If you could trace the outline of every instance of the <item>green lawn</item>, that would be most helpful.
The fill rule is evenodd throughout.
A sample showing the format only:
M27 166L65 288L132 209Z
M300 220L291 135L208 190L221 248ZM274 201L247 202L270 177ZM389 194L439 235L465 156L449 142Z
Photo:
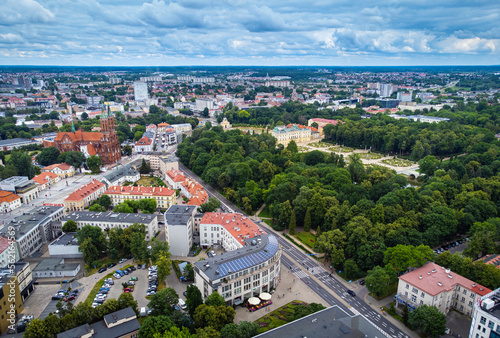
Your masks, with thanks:
M258 216L261 217L267 218L271 218L270 209L269 211L269 207L267 204L259 214Z
M138 187L139 186L156 187L164 187L166 186L162 180L158 178L154 177L143 177L138 181L136 182Z
M310 248L314 250L315 246L315 242L316 238L315 235L309 232L303 232L305 231L297 233L293 236L296 238L301 242Z
M296 305L301 304L307 305L307 303L300 301L293 301L275 310L256 320L255 323L259 325L258 333L262 333L278 327L293 321L293 310ZM259 310L264 312L265 310Z

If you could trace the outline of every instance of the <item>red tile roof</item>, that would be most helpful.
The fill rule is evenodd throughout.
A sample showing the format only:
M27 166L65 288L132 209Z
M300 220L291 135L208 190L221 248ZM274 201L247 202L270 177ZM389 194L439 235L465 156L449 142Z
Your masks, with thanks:
M200 206L208 201L209 197L205 190L198 190L194 196L193 194L187 203L189 205L195 205Z
M482 261L486 264L488 264L493 265L500 269L500 254L490 254L492 255L487 255L480 259L478 259Z
M4 203L5 202L9 203L16 200L22 198L12 192L6 191L0 191L0 203Z
M139 140L137 142L135 145L137 146L150 145L151 145L153 141L149 137L145 136L143 137Z
M56 137L54 141L59 141L63 140L64 137L67 136L74 142L83 141L100 141L102 137L102 133L98 132L82 132L81 130L77 130L75 133L69 132L59 132Z
M399 279L404 281L414 286L424 292L433 296L445 291L452 291L456 285L459 285L482 296L491 292L491 290L468 279L432 262L428 262L427 264L420 268L399 277Z
M338 120L327 119L321 118L314 118L310 120L314 121L312 122L321 123L337 125L338 123L342 123L343 124L345 122Z
M138 195L161 196L172 196L176 192L168 188L162 187L142 187L136 186L138 187L130 186L110 186L104 194L125 195Z
M83 199L90 194L99 189L105 186L104 184L94 179L92 181L78 189L68 196L65 201L79 201Z
M266 233L254 223L247 217L240 214L232 213L216 213L208 212L204 214L200 224L205 224L220 225L224 227L237 241L244 245L244 240L246 239L255 237Z
M2 253L7 249L8 249L11 243L7 238L0 236L0 253Z
M175 182L181 182L185 181L186 178L184 174L181 172L172 168L172 169L167 172L167 175Z
M51 178L52 180L58 177L58 175L54 173L50 172L45 172L33 177L33 181L34 181L42 185L48 182Z
M58 168L62 170L69 170L71 167L72 166L65 163L58 163L60 164L55 164L42 168L42 170L55 170L53 169Z

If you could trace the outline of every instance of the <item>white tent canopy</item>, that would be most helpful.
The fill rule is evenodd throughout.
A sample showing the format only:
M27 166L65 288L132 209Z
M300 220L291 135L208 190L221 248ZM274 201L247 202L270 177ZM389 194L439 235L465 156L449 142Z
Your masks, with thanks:
M262 300L270 300L272 296L270 296L272 295L266 292L264 292L260 294L259 297Z

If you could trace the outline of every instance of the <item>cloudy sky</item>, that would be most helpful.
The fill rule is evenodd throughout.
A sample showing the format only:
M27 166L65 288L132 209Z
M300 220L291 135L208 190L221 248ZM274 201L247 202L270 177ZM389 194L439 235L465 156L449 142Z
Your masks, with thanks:
M500 65L500 6L498 0L387 0L381 1L329 0L184 0L176 1L154 0L27 0L0 0L0 65L107 65L130 66L221 65L321 65L329 66L424 65Z

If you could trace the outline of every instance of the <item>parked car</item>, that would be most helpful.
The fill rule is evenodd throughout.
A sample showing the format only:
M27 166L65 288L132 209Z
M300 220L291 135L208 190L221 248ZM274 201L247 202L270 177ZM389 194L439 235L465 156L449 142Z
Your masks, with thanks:
M140 264L138 264L137 267L137 269L141 269L142 265Z
M138 277L134 276L135 277L130 277L130 279L128 280L133 281L137 281L138 279Z
M130 290L130 288L126 287L128 288L124 288L123 292L126 293L132 292Z
M142 267L142 269L146 269L147 265L145 264L143 264Z
M63 296L65 295L62 295L58 293L56 294L53 296L52 295L52 300L59 300L65 297Z
M147 291L146 295L148 296L152 295L156 293L156 291L150 290L152 291Z
M101 273L106 271L108 269L106 267L102 267L102 268L98 270L98 273Z
M361 285L365 285L365 280L364 279L360 281L359 284Z
M122 259L117 263L120 264L126 262L127 260L128 259L124 258Z
M130 273L126 270L123 270L124 275L128 275Z
M130 255L126 258L129 259L133 259L133 255Z
M116 266L116 263L110 263L108 266L109 269L114 268L112 267Z
M75 296L73 295L69 295L71 296L67 296L64 300L66 302L71 301L75 299Z
M353 297L357 296L356 295L355 292L351 290L347 290L347 293Z
M131 273L136 269L134 268L133 270L132 267L130 267L125 270L128 271L128 272Z
M135 282L133 281L129 281L127 284L130 286L134 286L135 284Z
M130 267L130 268L132 271L136 271L136 268L133 266Z

